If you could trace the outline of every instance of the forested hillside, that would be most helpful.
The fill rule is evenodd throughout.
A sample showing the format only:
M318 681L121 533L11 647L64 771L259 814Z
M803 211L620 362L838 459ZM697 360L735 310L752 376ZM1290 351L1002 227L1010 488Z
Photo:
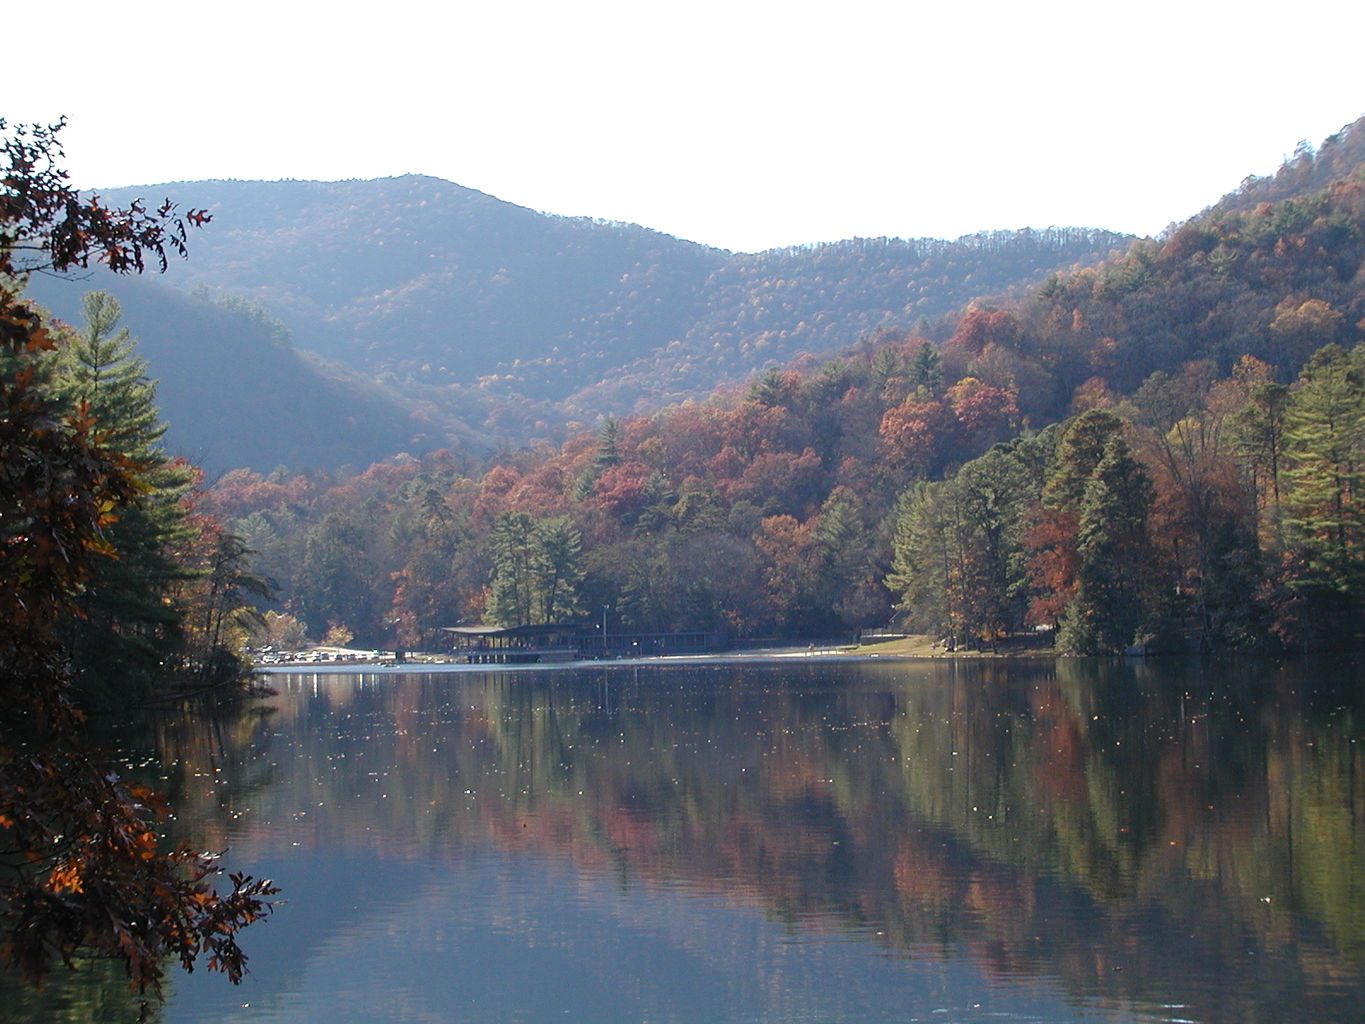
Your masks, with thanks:
M829 244L734 255L704 282L704 311L680 339L623 367L619 373L585 388L570 399L566 407L577 416L655 408L664 401L703 397L719 385L740 382L766 367L785 366L799 356L828 356L881 328L924 327L954 313L974 297L999 296L1045 279L1049 273L1126 248L1132 239L1105 231L1054 228L1040 231L985 232L955 240L855 239Z
M1308 642L1357 632L1365 577L1365 348L1365 180L1358 169L1319 190L1242 210L1213 209L1169 234L1092 266L1054 275L1030 293L969 308L924 333L884 328L831 361L758 375L749 385L646 415L612 419L559 445L543 444L472 475L446 455L388 460L354 476L227 476L215 498L287 593L286 607L314 634L335 626L378 641L420 642L427 629L460 621L543 621L607 609L627 629L717 629L736 635L840 633L893 619L961 644L989 644L1039 626L1069 651Z
M109 192L108 202L127 202L144 192L171 194L209 209L214 220L197 241L193 260L170 268L170 282L257 304L288 330L296 347L385 386L391 400L419 409L420 429L387 450L428 451L455 437L486 448L563 435L564 423L658 408L666 402L698 397L804 354L825 357L882 326L906 327L950 315L973 297L1003 293L1126 247L1129 237L1090 229L990 232L957 240L855 240L748 255L712 249L632 225L543 215L437 179L409 176L366 182L193 182ZM330 467L367 461L375 456L343 428L332 459L288 451L264 463ZM178 367L151 355L168 398L182 392ZM101 280L133 314L137 302L120 280ZM210 344L189 331L176 343L195 350ZM385 441L395 438L386 413L376 414ZM264 460L245 451L236 464L261 467ZM133 323L149 340L156 328Z
M1238 189L1224 197L1212 208L1213 213L1238 209L1249 209L1262 202L1274 201L1319 190L1338 180L1349 178L1365 161L1365 130L1356 122L1331 135L1315 148L1306 140L1300 142L1293 156L1285 161L1274 175L1247 177Z
M431 408L356 374L325 365L294 348L285 327L251 303L218 300L173 289L155 281L99 275L100 283L116 282L126 323L136 325L140 354L158 382L158 404L170 428L165 445L212 476L243 466L266 472L277 466L362 466L400 450L423 450L456 442L470 433ZM40 276L29 282L28 295L68 323L80 323L82 301L93 281Z

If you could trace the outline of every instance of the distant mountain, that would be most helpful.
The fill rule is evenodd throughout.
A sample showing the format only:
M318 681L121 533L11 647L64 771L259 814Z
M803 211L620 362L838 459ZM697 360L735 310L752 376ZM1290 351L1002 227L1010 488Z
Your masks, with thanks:
M122 323L129 328L158 383L158 406L170 427L166 439L172 454L187 456L212 476L242 465L265 473L281 464L296 468L362 465L403 450L431 451L458 433L449 422L436 423L416 405L357 375L325 369L317 360L294 350L278 326L249 308L232 308L169 287L154 279L121 279L97 274L87 280L73 281L41 276L34 278L26 291L67 323L80 324L81 295L96 287L116 292L123 309Z
M409 176L372 181L320 182L189 182L105 193L117 205L143 194L167 195L213 213L213 223L194 237L191 260L173 267L167 279L186 287L198 284L255 300L287 324L299 347L367 372L406 383L476 386L545 400L560 396L642 352L642 339L679 337L703 311L702 288L709 274L724 265L728 254L635 226L544 215L435 178ZM547 359L559 365L561 356L575 366L572 386L549 374L533 382L502 378L527 360Z
M924 326L955 313L976 297L997 297L1037 283L1056 270L1087 264L1125 250L1134 238L1099 230L1049 228L979 233L956 240L861 239L732 256L704 282L701 314L679 339L652 351L567 399L563 405L583 418L595 408L639 410L710 393L719 384L743 381L766 367L786 365L803 354L826 357L883 328Z
M379 382L436 417L428 421L492 446L556 434L563 422L645 409L710 392L807 352L819 357L846 347L880 326L909 326L948 315L971 299L1035 283L1052 271L1094 261L1128 245L1130 237L1103 231L1058 229L981 234L954 241L874 239L735 255L632 225L544 215L438 179L408 176L374 181L190 182L104 192L107 203L162 196L211 211L214 222L192 238L190 261L173 265L165 280L187 291L197 286L258 303L287 326L297 346Z

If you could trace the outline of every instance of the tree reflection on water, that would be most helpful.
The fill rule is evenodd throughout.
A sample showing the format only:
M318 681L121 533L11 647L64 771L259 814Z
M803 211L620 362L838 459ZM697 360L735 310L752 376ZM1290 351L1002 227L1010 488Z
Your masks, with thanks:
M491 854L552 862L580 879L613 879L618 887L699 897L758 913L799 936L849 937L893 960L971 960L988 979L1046 979L1076 1005L1126 1007L1103 1019L1354 1020L1365 991L1365 790L1359 669L1333 662L1281 664L1253 660L1217 663L1001 662L862 663L371 675L280 675L268 711L234 716L163 715L122 739L129 750L157 747L166 761L161 780L193 841L269 859L295 849L338 886L402 886L400 865L483 865ZM342 928L347 906L302 906L283 877L294 927L322 936Z

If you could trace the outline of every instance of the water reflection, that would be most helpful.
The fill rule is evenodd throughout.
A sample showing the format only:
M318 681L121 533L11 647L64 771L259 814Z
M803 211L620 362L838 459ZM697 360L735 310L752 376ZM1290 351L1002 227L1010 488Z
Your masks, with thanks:
M283 885L291 903L249 936L254 976L239 990L216 980L178 979L165 1021L722 1021L1025 1020L1356 1021L1365 989L1365 810L1359 672L1346 664L1278 665L1248 661L1206 666L982 663L860 664L411 675L280 675L269 712L218 722L187 716L162 717L139 742L161 748L181 829Z

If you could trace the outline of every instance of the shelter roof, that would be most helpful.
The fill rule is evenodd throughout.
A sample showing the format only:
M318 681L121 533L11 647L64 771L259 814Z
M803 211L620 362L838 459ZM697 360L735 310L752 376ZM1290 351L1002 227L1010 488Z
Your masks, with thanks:
M484 625L472 625L440 627L442 631L469 637L531 637L580 630L584 628L582 624L572 623L552 623L544 624L508 626Z

